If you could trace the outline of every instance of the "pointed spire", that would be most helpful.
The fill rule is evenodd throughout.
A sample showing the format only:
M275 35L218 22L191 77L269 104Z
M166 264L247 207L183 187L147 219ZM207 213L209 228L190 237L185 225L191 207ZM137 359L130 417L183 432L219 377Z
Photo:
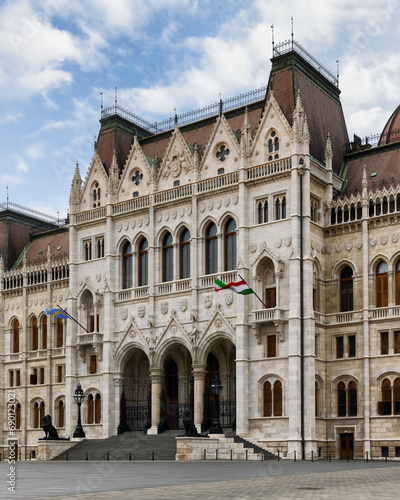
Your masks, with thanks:
M367 189L367 184L368 186L367 180L367 176L365 163L363 167L362 181L362 185L363 189Z
M51 261L51 257L50 242L48 242L47 249L47 261L49 262Z
M332 147L331 136L330 132L328 132L325 150L325 160L334 158L333 157L333 152Z
M247 106L246 105L244 120L241 132L240 144L242 152L247 157L250 153L252 139L251 136L251 128L249 120L249 115Z
M306 116L305 116L304 120L303 129L303 142L308 143L310 142L310 135L309 131L308 120Z
M4 255L0 254L0 274L2 274L4 270L4 263L3 256Z
M119 168L117 160L117 154L115 150L114 150L111 163L108 181L108 192L112 195L116 193L118 187L119 177Z
M195 170L199 170L200 166L200 159L198 143L196 142L194 145L194 164Z
M26 251L26 247L24 248L23 261L23 268L25 271L27 266Z
M297 92L296 103L296 110L300 113L302 113L304 109L303 106L301 96L301 92L299 88Z
M80 174L78 161L76 164L74 176L72 182L70 194L70 204L71 206L79 204L80 200L82 181Z

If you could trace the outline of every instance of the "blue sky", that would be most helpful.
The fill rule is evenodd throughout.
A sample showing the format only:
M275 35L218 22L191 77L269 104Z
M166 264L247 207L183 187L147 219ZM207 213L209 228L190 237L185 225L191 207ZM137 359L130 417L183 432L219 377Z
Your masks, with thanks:
M93 153L93 144L99 129L101 91L105 106L113 105L115 88L118 87L118 104L151 121L173 117L175 106L178 114L216 102L220 94L226 98L267 84L270 68L272 23L277 44L291 37L291 15L294 19L294 37L326 67L336 74L336 59L340 60L340 80L341 96L349 133L364 136L380 132L392 112L400 103L400 55L399 46L400 6L398 0L249 0L245 2L234 0L14 0L0 2L0 203L6 200L8 185L9 201L61 217L67 214L70 187L76 161L84 178Z

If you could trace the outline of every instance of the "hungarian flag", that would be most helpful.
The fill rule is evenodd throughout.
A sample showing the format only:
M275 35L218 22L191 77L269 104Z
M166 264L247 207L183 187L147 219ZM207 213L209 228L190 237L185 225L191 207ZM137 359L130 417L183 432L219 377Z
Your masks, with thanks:
M51 315L59 319L69 319L70 317L70 316L64 313L64 311L58 308L49 308L45 309L45 315Z
M247 295L255 292L247 285L247 283L243 280L236 282L231 282L227 284L225 284L219 280L215 280L215 291L217 292L221 290L225 290L230 289L236 293L243 295Z

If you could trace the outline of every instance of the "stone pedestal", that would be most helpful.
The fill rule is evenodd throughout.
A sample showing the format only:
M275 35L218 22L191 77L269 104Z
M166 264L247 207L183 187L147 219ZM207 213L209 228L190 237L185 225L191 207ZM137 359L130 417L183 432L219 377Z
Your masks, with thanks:
M44 461L51 460L65 451L71 448L84 439L75 439L70 441L65 440L54 440L38 441L38 449L37 460Z
M262 460L261 454L256 453L250 448L244 448L243 443L235 443L233 438L226 438L224 434L215 434L210 437L176 437L177 446L176 461L195 460Z

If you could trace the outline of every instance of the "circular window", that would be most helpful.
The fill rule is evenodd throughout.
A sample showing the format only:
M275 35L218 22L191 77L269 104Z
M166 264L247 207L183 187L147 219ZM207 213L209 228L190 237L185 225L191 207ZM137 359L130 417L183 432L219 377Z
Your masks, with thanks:
M225 160L228 156L230 152L230 151L225 144L223 144L218 148L216 153L216 157L220 162L224 162Z
M134 173L134 175L132 177L132 181L135 185L139 185L141 180L142 180L143 176L143 175L140 170L136 170Z

